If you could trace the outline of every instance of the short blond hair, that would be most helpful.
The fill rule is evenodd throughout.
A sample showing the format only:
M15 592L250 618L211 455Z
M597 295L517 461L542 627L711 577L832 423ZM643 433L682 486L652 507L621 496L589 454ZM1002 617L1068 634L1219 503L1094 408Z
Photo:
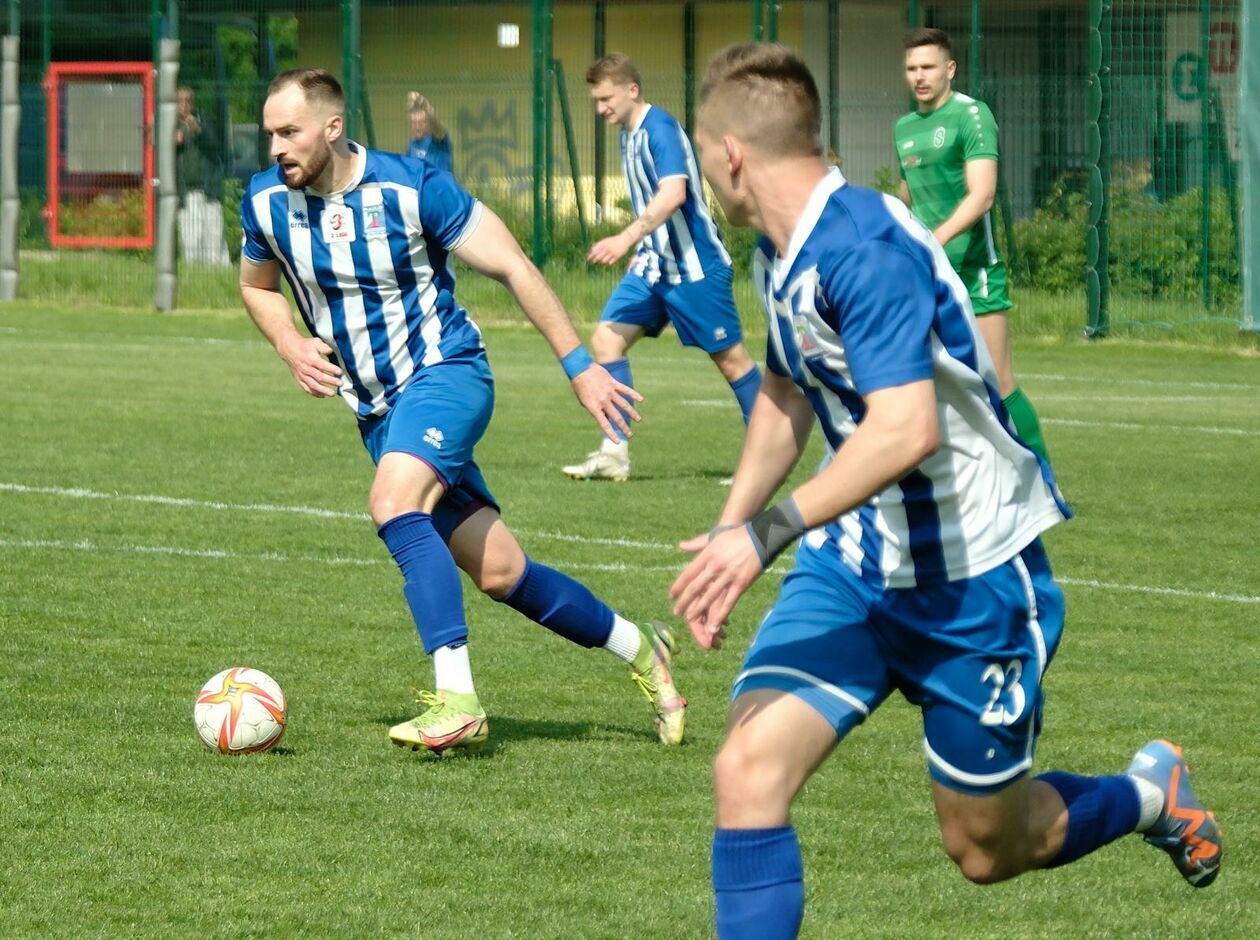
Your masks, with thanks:
M642 90L642 81L640 73L630 58L621 52L612 52L599 59L588 68L585 74L587 84L593 86L607 80L619 85L637 84Z
M267 90L267 98L291 85L298 86L308 104L325 110L332 114L345 115L345 97L341 85L333 75L325 69L308 67L291 69L277 74L271 81Z
M822 156L820 99L816 83L804 62L784 46L773 43L750 43L730 46L716 54L708 65L699 96L698 126L716 138L729 133L765 153L776 156Z

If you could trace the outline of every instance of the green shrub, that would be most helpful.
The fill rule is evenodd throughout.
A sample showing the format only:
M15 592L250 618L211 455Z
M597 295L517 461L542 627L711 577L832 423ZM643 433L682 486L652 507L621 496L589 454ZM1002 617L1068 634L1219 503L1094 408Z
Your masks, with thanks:
M66 202L60 206L60 227L62 234L82 236L140 236L145 232L146 220L146 193L142 188L115 193L103 193L86 202Z
M1201 298L1201 190L1195 188L1164 202L1151 193L1149 174L1121 166L1113 176L1111 190L1108 266L1112 294L1142 298L1192 301ZM1015 273L1020 286L1057 293L1081 289L1084 277L1088 209L1084 192L1071 187L1066 177L1056 182L1043 206L1013 226L1019 259ZM1230 305L1239 301L1240 274L1234 225L1226 192L1218 187L1211 191L1210 216L1213 239L1209 270L1213 296L1217 304Z

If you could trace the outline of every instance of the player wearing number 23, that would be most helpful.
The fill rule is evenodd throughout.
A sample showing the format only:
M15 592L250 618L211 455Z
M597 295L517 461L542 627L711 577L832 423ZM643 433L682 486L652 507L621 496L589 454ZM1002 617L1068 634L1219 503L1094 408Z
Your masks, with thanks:
M698 553L674 583L675 608L702 647L717 647L738 598L781 551L802 540L774 605L761 622L737 677L725 740L714 764L717 818L712 858L719 938L794 936L804 910L802 860L788 812L798 790L838 743L896 690L920 708L927 765L945 850L970 880L986 883L1069 862L1134 829L1169 853L1186 879L1202 887L1214 878L1220 859L1219 833L1192 793L1178 750L1160 741L1144 746L1126 774L1093 778L1055 771L1029 778L1040 726L1043 676L1060 642L1065 607L1039 535L1069 516L1048 466L1020 441L1000 398L995 369L972 314L966 290L933 234L895 198L850 184L822 159L818 89L803 62L779 45L754 44L727 49L710 64L700 96L696 135L702 170L731 222L761 231L752 273L768 319L767 367L728 500L714 530L681 546ZM828 451L821 471L771 508L764 508L793 468L816 421ZM853 864L869 869L881 838L859 819L849 818Z

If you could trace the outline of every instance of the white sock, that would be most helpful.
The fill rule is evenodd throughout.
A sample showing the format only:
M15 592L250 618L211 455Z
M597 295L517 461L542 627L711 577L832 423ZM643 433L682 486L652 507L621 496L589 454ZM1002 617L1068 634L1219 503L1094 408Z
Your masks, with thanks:
M456 647L450 646L440 647L434 651L433 658L435 688L461 694L474 694L475 690L472 678L468 647L466 643Z
M604 647L620 659L629 664L633 663L640 649L643 635L637 626L619 615L614 614L614 625Z
M1163 809L1165 802L1165 793L1151 781L1131 775L1130 778L1136 786L1141 804L1140 816L1135 831L1140 832L1145 832L1156 822Z
M601 441L601 452L608 455L617 457L621 460L628 460L628 440L623 440L615 443L606 437Z

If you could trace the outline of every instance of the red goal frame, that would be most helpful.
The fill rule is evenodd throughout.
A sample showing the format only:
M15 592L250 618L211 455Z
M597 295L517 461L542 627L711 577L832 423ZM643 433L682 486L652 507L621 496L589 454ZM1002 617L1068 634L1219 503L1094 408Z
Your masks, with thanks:
M49 64L44 84L47 107L47 169L48 201L45 212L49 227L49 240L52 247L146 249L153 248L155 231L154 154L154 82L153 65L149 62L58 62ZM143 87L143 166L140 184L144 194L144 232L140 235L82 235L66 234L61 231L62 160L61 93L68 81L99 77L132 77Z

